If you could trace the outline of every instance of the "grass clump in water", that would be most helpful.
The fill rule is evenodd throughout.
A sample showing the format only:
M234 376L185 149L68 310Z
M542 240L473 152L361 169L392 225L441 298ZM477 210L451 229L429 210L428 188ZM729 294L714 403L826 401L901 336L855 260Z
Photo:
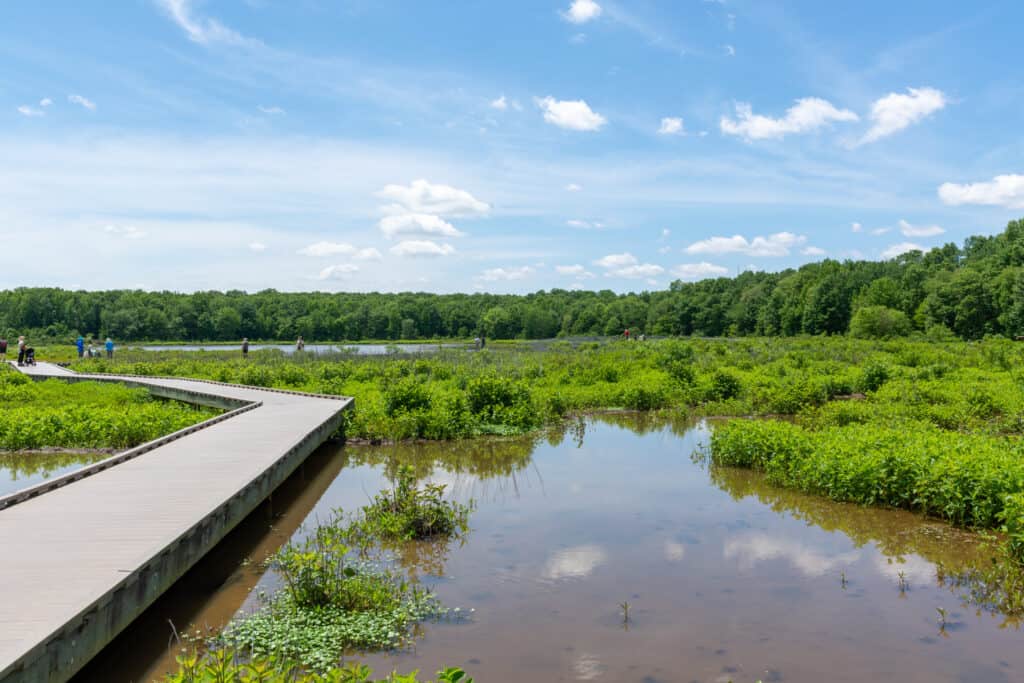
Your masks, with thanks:
M327 672L337 665L344 650L375 650L399 647L408 641L411 624L448 613L434 595L382 564L360 560L375 541L400 541L447 537L466 531L470 507L443 500L444 485L417 486L412 468L401 467L394 490L378 494L357 519L348 522L338 510L330 521L320 525L302 541L290 543L273 556L272 565L282 578L285 587L257 612L229 623L217 640L228 647L243 649L261 657L278 657L312 671Z
M394 489L376 494L372 503L362 508L362 517L352 524L350 532L360 539L377 538L386 541L402 541L423 540L438 537L450 538L465 533L471 506L444 500L445 485L429 484L418 487L413 467L403 464L398 470Z
M294 663L275 656L245 656L235 648L221 648L202 655L194 653L177 657L178 671L165 677L165 683L420 683L418 670L405 675L393 672L382 679L373 679L370 667L355 662L343 667L334 667L319 673L306 671ZM460 668L447 668L437 672L436 683L473 683L473 679ZM435 683L432 679L421 683Z

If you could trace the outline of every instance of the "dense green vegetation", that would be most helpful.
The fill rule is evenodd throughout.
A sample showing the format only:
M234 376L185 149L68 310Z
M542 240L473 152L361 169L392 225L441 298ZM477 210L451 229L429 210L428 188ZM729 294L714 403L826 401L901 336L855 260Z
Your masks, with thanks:
M465 531L469 510L466 506L443 500L444 487L433 485L418 486L411 468L401 468L393 490L381 493L353 519L346 519L339 510L330 521L320 524L302 540L290 542L273 556L272 566L283 579L284 589L269 599L259 611L232 621L217 638L217 642L264 657L274 657L312 671L329 672L336 666L343 652L352 649L385 649L399 646L408 640L411 624L447 613L434 596L388 564L373 556L373 551L382 549L381 542L436 538L443 541Z
M996 338L982 343L948 342L944 343L808 338L786 340L757 338L738 340L672 340L572 346L557 342L543 352L522 348L481 352L449 351L425 357L389 356L288 357L276 352L258 352L245 361L231 352L171 352L124 354L112 363L105 360L84 361L74 366L85 371L185 376L356 397L356 410L347 427L347 436L372 440L421 438L449 439L475 435L526 432L559 421L572 412L611 408L684 410L703 415L760 415L795 414L822 407L821 420L839 424L867 420L875 409L918 418L945 430L978 429L990 433L1020 433L1024 426L1019 385L1013 370L1024 360L1024 345ZM881 392L870 404L830 401L859 392Z
M250 294L238 291L189 293L121 291L90 292L26 287L0 293L0 335L28 334L35 339L68 341L78 333L122 340L238 340L242 338L292 340L301 335L310 340L465 338L481 333L496 339L533 339L572 335L618 335L626 328L651 335L739 336L744 335L854 334L885 337L915 330L935 336L952 335L974 340L989 334L1013 336L1024 334L1024 220L1017 220L998 235L969 237L961 247L951 243L925 253L910 252L888 261L824 261L774 273L756 272L692 283L675 282L665 291L618 295L606 290L600 292L553 290L523 296L480 294L283 293L271 290Z
M233 649L227 648L208 652L203 655L194 654L178 658L179 670L165 678L165 683L419 683L418 670L405 675L392 673L381 679L373 679L371 670L364 665L352 663L344 667L330 669L321 673L304 671L298 666L273 657L248 657ZM473 683L473 679L467 676L463 670L456 668L447 668L437 672L436 683Z
M147 391L104 382L86 382L69 384L55 379L40 383L0 366L0 452L48 448L75 449L91 448L116 449L128 448L213 417L216 411L184 404L153 399Z

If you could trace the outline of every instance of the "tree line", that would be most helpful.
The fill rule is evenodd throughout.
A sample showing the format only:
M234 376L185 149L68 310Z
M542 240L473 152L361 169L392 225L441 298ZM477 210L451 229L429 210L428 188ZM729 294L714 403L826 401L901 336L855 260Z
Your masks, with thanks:
M962 246L950 243L926 252L913 251L887 261L826 260L779 272L752 272L691 283L673 282L668 290L625 294L555 289L525 295L398 293L283 293L275 290L179 293L131 290L69 291L57 288L22 288L0 291L0 335L28 334L38 341L66 339L79 334L133 341L176 340L188 341L289 340L301 335L308 340L383 340L465 338L480 334L497 339L537 339L564 336L619 335L626 329L651 335L740 336L747 335L851 334L868 337L896 336L916 332L975 340L989 334L1012 336L1024 334L1024 220L1011 221L1001 234L969 237Z

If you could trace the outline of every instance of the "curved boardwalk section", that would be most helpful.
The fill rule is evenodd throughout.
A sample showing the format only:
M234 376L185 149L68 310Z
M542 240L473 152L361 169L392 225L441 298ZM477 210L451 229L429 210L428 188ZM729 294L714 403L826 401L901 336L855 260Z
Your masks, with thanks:
M230 407L260 404L219 422L163 444L139 456L0 510L0 682L66 681L258 505L314 450L341 425L344 411L353 404L350 398L316 396L184 379L76 375L59 367L42 364L27 370L35 376L122 382L147 387L156 395Z

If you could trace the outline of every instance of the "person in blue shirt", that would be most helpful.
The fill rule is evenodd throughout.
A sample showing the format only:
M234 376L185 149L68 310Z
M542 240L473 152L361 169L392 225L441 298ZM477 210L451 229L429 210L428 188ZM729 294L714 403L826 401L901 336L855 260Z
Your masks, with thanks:
M105 342L105 346L107 358L112 360L114 351L114 344L111 338L109 336Z
M84 355L84 348L85 342L83 336L79 335L76 340L76 344L78 356L81 359Z

